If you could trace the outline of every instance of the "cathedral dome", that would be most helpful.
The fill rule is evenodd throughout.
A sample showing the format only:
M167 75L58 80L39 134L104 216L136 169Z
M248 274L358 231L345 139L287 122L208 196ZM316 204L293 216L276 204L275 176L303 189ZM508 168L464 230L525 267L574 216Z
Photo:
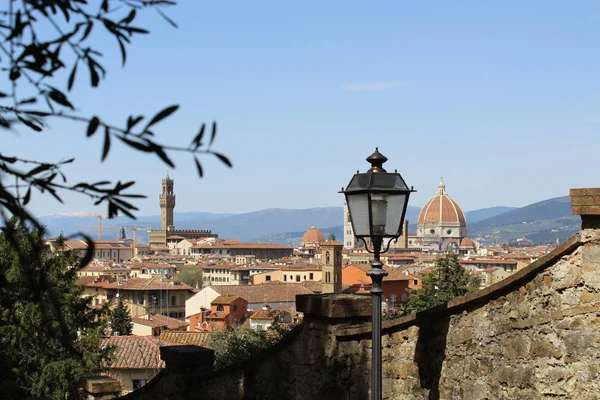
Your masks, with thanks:
M314 227L310 227L304 234L301 240L301 243L320 243L325 241L325 239L323 233L318 229Z
M476 246L474 242L470 238L466 237L461 240L460 245L461 248L476 248Z
M418 218L418 224L430 224L449 223L458 224L462 227L466 227L466 219L463 212L456 202L448 196L443 180L440 181L436 195L427 202L421 211Z

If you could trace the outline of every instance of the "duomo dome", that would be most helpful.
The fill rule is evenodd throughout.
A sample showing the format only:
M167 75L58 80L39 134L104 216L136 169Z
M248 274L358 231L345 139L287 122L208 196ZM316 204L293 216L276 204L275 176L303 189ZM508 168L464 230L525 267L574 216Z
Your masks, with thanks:
M421 211L418 218L418 224L428 224L451 223L466 227L466 219L463 212L457 203L453 199L448 196L443 180L440 181L436 195L427 202Z
M428 248L432 250L457 250L462 239L466 238L467 234L466 219L464 213L456 202L448 196L443 179L440 179L436 195L428 201L420 212L417 225L417 236L423 248Z

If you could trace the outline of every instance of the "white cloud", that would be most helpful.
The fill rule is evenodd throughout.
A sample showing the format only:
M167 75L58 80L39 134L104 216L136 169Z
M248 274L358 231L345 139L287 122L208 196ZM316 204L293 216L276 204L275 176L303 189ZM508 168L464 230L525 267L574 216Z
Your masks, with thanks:
M344 84L342 87L343 89L351 91L380 91L398 88L401 87L405 87L409 85L409 82L403 81L388 81L386 82L355 82Z

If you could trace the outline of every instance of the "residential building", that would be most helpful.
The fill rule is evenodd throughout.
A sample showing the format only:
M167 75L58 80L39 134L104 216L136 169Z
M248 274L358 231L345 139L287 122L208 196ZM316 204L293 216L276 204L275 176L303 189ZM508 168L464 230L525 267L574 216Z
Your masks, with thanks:
M256 243L244 243L233 241L232 242L208 243L200 243L191 247L191 256L200 257L208 255L218 255L221 257L232 257L252 255L257 259L266 261L286 257L293 256L293 247L274 244Z
M248 301L236 295L221 295L213 300L211 304L211 313L207 316L206 321L210 324L212 331L230 330L245 319L248 308Z
M133 278L123 281L117 281L104 284L103 288L107 291L107 296L109 300L116 299L118 294L129 309L132 316L136 316L148 314L158 314L168 316L174 318L184 319L185 315L185 302L194 294L194 289L186 284L162 278Z
M275 323L293 323L293 315L289 311L283 310L272 310L268 307L264 307L264 308L253 313L249 318L249 325L251 329L256 330L266 330L270 327Z
M100 345L101 348L110 349L111 358L109 363L104 364L102 369L105 374L119 380L122 386L122 395L142 387L161 371L165 367L165 363L160 359L159 340L150 336L112 336L101 340ZM178 345L174 343L168 343L172 345Z
M259 285L226 285L206 287L202 289L199 293L207 291L211 293L214 291L220 295L233 295L241 297L248 301L248 311L254 311L260 309L264 306L267 305L274 309L282 308L286 309L290 307L295 310L295 303L296 295L301 294L310 294L315 293L301 283L294 283L272 282ZM210 294L203 296L210 297Z
M295 264L293 265L285 265L273 266L273 268L267 271L251 275L252 284L256 285L271 282L294 283L299 283L305 281L321 281L323 274L322 269L320 266L313 264Z
M486 258L484 259L477 259L459 260L460 265L464 268L469 271L477 270L481 270L485 269L489 267L496 268L500 268L504 270L513 272L517 270L517 266L518 262L512 260L496 259Z
M212 301L221 295L213 286L206 286L201 290L195 293L190 297L186 300L185 307L185 319L191 324L190 318L203 310L210 310Z
M384 265L384 269L389 273L383 279L382 283L383 295L387 301L394 303L403 302L408 300L408 290L409 286L414 279L409 275ZM372 285L372 280L368 277L366 273L372 266L362 264L345 266L342 270L342 283L346 290L352 293L368 293Z
M133 325L132 334L139 336L160 336L161 333L166 330L179 330L186 331L186 329L189 324L186 322L181 320L158 314L158 315L147 314L134 317L132 319Z

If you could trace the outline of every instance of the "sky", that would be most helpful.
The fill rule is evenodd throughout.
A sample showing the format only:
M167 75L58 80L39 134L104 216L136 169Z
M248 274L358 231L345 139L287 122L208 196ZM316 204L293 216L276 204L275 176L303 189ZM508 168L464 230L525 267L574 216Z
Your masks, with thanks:
M3 138L3 143L22 156L51 162L74 155L78 161L67 169L69 182L105 180L137 181L132 191L149 196L136 202L140 215L157 214L161 179L168 173L175 180L176 212L242 213L268 208L306 208L343 205L340 191L356 171L369 167L365 159L377 147L388 159L387 170L397 169L418 192L411 196L410 205L421 206L435 194L440 175L444 177L448 193L465 211L494 206L522 206L549 198L568 195L570 187L598 187L598 157L600 121L600 3L594 1L414 2L303 1L299 2L268 1L224 2L186 1L165 11L180 27L175 29L150 10L139 15L136 24L151 29L151 35L135 37L123 69L117 44L102 35L93 40L103 49L107 78L97 90L88 87L87 75L79 75L72 97L80 112L122 125L129 114L151 115L170 104L181 104L179 112L156 126L157 138L166 144L187 146L203 122L217 121L219 129L213 148L227 155L234 165L231 170L212 157L202 157L206 177L198 179L192 157L182 153L173 156L177 168L172 170L154 157L132 151L115 142L107 160L101 164L101 135L85 138L85 125L52 121L51 129L38 134L24 129ZM83 196L67 195L63 206L44 194L35 196L29 209L37 215L74 211L105 212Z

